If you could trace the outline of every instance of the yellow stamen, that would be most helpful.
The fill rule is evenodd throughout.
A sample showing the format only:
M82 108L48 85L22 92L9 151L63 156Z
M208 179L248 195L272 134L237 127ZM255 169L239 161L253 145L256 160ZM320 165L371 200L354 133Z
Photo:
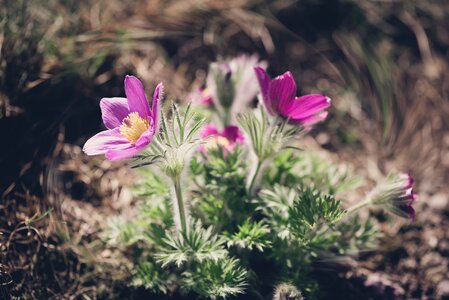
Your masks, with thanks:
M224 147L222 148L226 149L230 146L230 142L225 137L219 136L214 136L216 137L209 138L206 143L205 146L206 150L210 150L215 149L219 147Z
M141 118L137 112L131 112L122 122L122 124L119 129L121 134L125 137L133 144L137 141L144 132L149 128L149 124L148 120Z

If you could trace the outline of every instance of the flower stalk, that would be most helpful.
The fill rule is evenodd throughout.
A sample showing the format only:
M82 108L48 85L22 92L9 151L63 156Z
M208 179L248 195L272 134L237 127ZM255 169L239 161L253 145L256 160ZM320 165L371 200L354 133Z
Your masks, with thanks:
M367 206L371 204L371 197L366 197L368 198L354 205L346 210L346 213L349 214L359 210L360 209Z
M255 171L252 178L250 182L250 184L248 188L249 193L252 194L256 180L257 180L261 167L263 163L263 161L257 158L257 163Z
M177 202L178 211L179 215L179 221L181 226L182 232L187 232L187 230L186 211L182 194L181 181L180 176L176 176L172 178L174 184L175 194Z

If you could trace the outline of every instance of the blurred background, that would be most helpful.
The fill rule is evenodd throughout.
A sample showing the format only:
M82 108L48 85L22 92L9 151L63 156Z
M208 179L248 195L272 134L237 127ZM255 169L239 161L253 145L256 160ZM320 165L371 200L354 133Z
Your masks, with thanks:
M374 181L394 169L409 172L416 178L420 196L415 223L381 223L385 234L380 249L374 252L360 254L357 261L317 273L331 300L338 294L343 299L416 299L449 298L449 208L448 204L449 150L449 2L444 0L423 1L417 0L282 0L263 1L255 0L151 0L147 1L1 0L0 13L0 296L9 294L27 299L147 299L144 291L131 290L120 280L126 277L123 266L109 259L109 254L98 245L99 228L108 216L123 213L133 200L129 188L136 176L125 165L87 157L80 150L86 139L102 128L99 106L102 97L123 95L124 74L133 74L142 79L149 92L160 80L166 84L168 99L184 102L190 91L203 84L210 61L246 53L256 53L269 63L269 73L277 75L291 69L296 79L301 93L320 92L333 98L334 104L327 121L314 130L312 141L342 161L346 161Z

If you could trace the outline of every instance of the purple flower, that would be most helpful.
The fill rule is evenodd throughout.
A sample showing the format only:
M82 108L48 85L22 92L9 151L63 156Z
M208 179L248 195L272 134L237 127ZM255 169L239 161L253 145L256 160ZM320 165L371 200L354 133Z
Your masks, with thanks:
M143 85L136 77L127 75L124 82L125 88L126 98L103 98L100 102L103 122L107 129L90 138L84 145L83 150L87 155L99 155L104 154L107 159L112 161L125 159L133 157L141 151L152 141L153 137L158 132L159 118L159 103L161 100L163 92L163 84L159 83L154 92L151 111L145 94Z
M293 123L298 123L304 125L309 125L325 119L328 113L324 110L331 106L331 99L325 96L317 94L313 94L296 97L296 84L292 75L289 71L271 80L263 68L255 66L254 70L258 79L264 104L268 112L274 116L279 116L288 120Z
M417 200L418 196L413 190L414 180L409 174L401 174L397 175L389 175L386 180L386 182L375 189L372 193L372 204L384 204L393 213L401 217L414 220L415 216L415 211L413 207L414 202Z
M201 138L209 137L206 143L203 148L202 146L199 150L203 152L207 150L214 149L218 147L222 147L225 152L231 151L235 148L236 144L243 144L244 140L244 137L240 130L237 126L227 126L223 131L219 131L213 124L209 124L204 127L200 133Z
M399 194L391 203L392 212L398 215L403 217L407 217L413 221L415 217L415 211L412 206L419 196L413 191L413 187L414 181L410 174L402 174L398 177L402 184L402 189L400 189Z
M206 84L214 102L214 104L218 110L228 110L232 114L237 114L245 110L252 100L257 96L258 90L258 85L256 77L253 71L254 65L265 68L267 64L265 61L260 61L257 55L239 55L237 57L211 64L210 66Z

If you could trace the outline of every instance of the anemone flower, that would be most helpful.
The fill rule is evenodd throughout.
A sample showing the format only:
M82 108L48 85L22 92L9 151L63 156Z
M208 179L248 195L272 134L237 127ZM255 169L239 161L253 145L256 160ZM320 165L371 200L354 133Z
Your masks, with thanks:
M200 150L202 152L220 147L226 152L231 151L235 148L236 144L242 144L244 140L244 137L239 128L236 126L231 125L226 127L223 131L219 131L213 124L209 124L204 127L200 133L201 138L208 138L205 145Z
M400 174L399 177L399 185L396 192L398 194L392 193L396 196L390 197L389 205L391 212L395 213L396 215L414 220L415 216L415 210L412 206L419 196L413 191L413 187L414 181L410 174Z
M112 161L125 159L133 157L141 151L152 141L153 137L158 132L159 114L159 106L163 92L163 84L159 83L154 92L152 106L151 110L142 84L136 77L127 75L124 81L126 98L103 98L100 102L103 122L107 129L90 138L84 145L83 150L87 155L99 155L104 154L107 159Z
M296 93L297 89L295 81L292 75L289 71L271 80L263 68L255 66L254 70L258 79L263 101L268 113L274 116L279 116L287 120L292 123L301 124L305 126L324 120L327 116L327 112L322 110L327 109L331 104L331 99L325 96L317 94L312 94L296 97Z
M412 206L417 199L417 194L413 191L414 179L408 174L395 174L393 175L389 175L385 183L381 185L373 191L372 202L374 204L385 205L389 211L401 217L414 220L415 216L415 211Z
M266 68L267 64L265 61L260 61L258 55L247 55L243 54L234 58L212 63L210 66L206 84L214 102L214 105L221 109L228 110L233 114L237 114L245 110L253 99L257 96L258 90L258 83L252 68L256 66Z

